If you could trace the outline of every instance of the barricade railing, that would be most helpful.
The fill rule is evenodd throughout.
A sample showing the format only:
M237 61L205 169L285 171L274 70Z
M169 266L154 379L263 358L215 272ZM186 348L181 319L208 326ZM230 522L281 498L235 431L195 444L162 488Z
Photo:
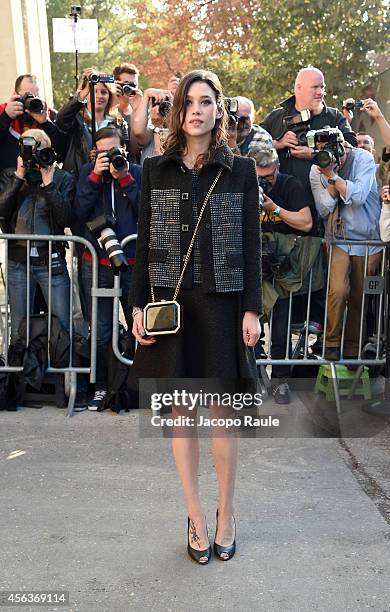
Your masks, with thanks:
M4 340L4 366L0 366L0 372L23 372L23 366L13 366L9 364L8 348L9 344L9 308L9 243L14 240L26 242L26 277L27 281L26 294L26 348L30 343L31 295L31 265L30 258L32 245L38 242L48 242L48 248L47 262L53 262L52 255L58 252L53 249L53 243L69 244L70 251L69 266L67 266L70 281L69 288L69 364L65 367L55 367L51 366L50 344L53 306L52 301L53 288L52 283L53 272L52 265L47 265L48 273L47 320L47 354L48 366L45 372L55 374L68 373L70 377L67 416L72 416L77 390L77 374L89 374L90 383L94 383L96 378L97 321L97 301L99 296L98 277L98 257L94 246L83 237L71 235L56 235L4 234L0 233L0 240L4 242L5 248L4 254L5 312L5 321L3 326ZM75 254L74 244L80 244L87 248L92 258L92 274L90 336L90 363L88 367L75 366L73 362L73 333L74 329L73 312L73 301L75 278L74 258ZM12 320L12 311L10 315Z
M319 366L325 364L330 365L337 407L340 411L340 396L338 386L336 364L357 366L355 380L348 397L352 397L362 371L365 365L375 366L386 365L386 353L385 349L387 332L385 323L389 315L389 304L386 298L388 294L388 244L377 240L344 240L336 239L327 244L327 274L324 278L326 288L324 313L322 325L323 329L322 349L321 354L316 356L315 364ZM358 334L358 346L357 355L352 357L344 357L345 336L348 312L348 296L347 296L342 319L340 345L340 358L336 360L326 358L326 343L328 328L329 296L330 281L331 275L337 273L332 264L335 247L344 247L352 253L356 247L361 247L365 253L359 256L364 260L364 272L362 290L358 298L360 302L360 320ZM285 340L285 354L283 358L273 358L272 353L272 331L275 324L273 308L268 321L268 347L263 356L257 360L257 364L260 368L264 382L269 388L269 381L265 367L282 365L291 366L302 366L313 365L313 359L309 351L309 337L311 333L309 323L313 292L313 268L308 271L309 276L305 316L298 326L293 326L292 319L294 293L290 291L287 298L277 298L288 300L288 310ZM364 358L362 354L365 331L366 305L369 294L377 297L375 306L376 314L375 318L376 328L371 335L375 340L376 353L374 358ZM373 275L368 275L370 248L376 248L381 257L377 272ZM298 332L299 340L291 351L291 332ZM349 294L353 297L356 290L351 279Z

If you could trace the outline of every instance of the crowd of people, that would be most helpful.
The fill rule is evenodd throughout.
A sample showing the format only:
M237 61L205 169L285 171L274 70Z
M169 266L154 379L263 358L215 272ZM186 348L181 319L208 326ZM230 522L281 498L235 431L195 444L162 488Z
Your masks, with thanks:
M18 75L12 95L0 108L0 218L2 231L14 234L64 234L66 228L90 241L99 255L98 282L100 288L112 288L115 274L120 274L121 302L127 328L132 329L140 347L155 340L143 337L142 314L153 283L164 300L167 288L175 288L209 180L203 180L210 165L229 168L235 158L249 158L257 179L257 192L250 205L261 221L263 260L259 266L264 277L258 282L253 265L242 256L254 236L243 234L238 242L239 218L250 215L241 198L245 190L238 180L230 198L226 224L238 224L229 237L227 228L219 243L215 245L214 215L222 214L224 190L210 197L210 210L199 230L183 281L183 287L203 289L189 300L200 303L215 292L233 294L238 286L257 284L258 293L271 280L272 287L259 306L253 298L249 310L269 320L271 310L278 323L272 327L272 359L283 359L286 353L289 302L285 284L275 283L275 262L279 262L277 281L284 275L279 255L297 247L297 236L306 238L300 261L309 270L307 255L320 266L319 279L312 287L309 332L323 334L326 285L321 238L373 240L389 238L390 214L388 175L380 186L378 180L379 161L372 135L352 131L353 112L365 113L377 124L385 144L380 156L382 166L390 160L390 127L374 99L362 100L358 111L353 111L354 100L346 99L341 110L325 105L325 77L316 67L303 68L296 76L293 94L256 125L254 101L242 96L223 99L222 129L207 156L194 148L194 158L189 159L188 146L182 133L192 102L186 92L176 117L177 95L183 96L182 74L173 74L165 88L139 89L139 71L134 64L123 63L113 68L112 75L104 75L91 68L84 70L77 92L56 112L40 96L38 79L32 74ZM11 345L17 341L21 322L26 315L27 285L27 256L30 260L30 309L34 310L34 296L38 286L46 303L49 296L49 264L51 268L51 311L69 333L69 280L64 243L57 243L50 255L47 241L31 241L29 254L24 241L12 240L8 252L9 299L11 316ZM370 246L366 271L364 246L339 245L332 248L325 341L325 359L339 360L344 308L349 302L343 356L357 358L364 274L374 274L381 259L381 247ZM112 299L101 297L98 304L97 351L97 377L93 396L79 402L93 411L103 408L107 391L106 355L112 338ZM77 282L83 317L88 324L91 318L92 259L88 249L77 246ZM272 369L273 394L277 403L289 403L289 365L275 365ZM119 242L126 236L139 233L137 255L133 241L125 247L120 272L107 248L111 232ZM170 179L170 164L179 153L181 176ZM185 344L199 346L199 337L185 337ZM152 170L158 174L157 186L149 175ZM204 119L195 117L193 125L202 126ZM256 348L256 355L261 357L261 341ZM148 158L156 158L154 165L144 163ZM228 347L228 326L223 334ZM143 359L141 349L135 363ZM211 227L213 240L207 236Z

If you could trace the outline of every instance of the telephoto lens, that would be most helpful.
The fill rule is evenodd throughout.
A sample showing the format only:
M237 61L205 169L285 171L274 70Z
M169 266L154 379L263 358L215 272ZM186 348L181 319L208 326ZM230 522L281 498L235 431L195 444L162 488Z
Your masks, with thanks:
M126 267L128 264L124 253L118 240L114 230L109 227L105 227L101 232L100 236L99 241L101 245L105 250L110 260L110 262L114 269L114 274L117 275L119 274L121 269Z

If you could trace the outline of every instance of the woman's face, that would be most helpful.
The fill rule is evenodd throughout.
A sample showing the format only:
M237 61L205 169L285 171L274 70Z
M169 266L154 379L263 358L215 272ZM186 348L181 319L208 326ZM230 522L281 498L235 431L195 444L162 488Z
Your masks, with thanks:
M102 82L95 85L95 107L96 111L104 111L109 101L109 92ZM88 107L90 111L90 98L88 95Z
M183 126L183 130L186 136L195 137L205 136L211 132L215 125L216 119L220 117L221 115L217 108L215 92L208 84L202 81L196 81L190 86L185 103L185 116Z

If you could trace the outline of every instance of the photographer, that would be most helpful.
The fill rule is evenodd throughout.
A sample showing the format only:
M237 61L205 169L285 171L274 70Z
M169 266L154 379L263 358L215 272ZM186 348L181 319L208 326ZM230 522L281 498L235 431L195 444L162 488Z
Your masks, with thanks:
M310 181L317 210L326 225L326 235L329 240L338 238L356 240L379 240L379 228L380 206L375 176L376 172L375 162L372 155L363 149L351 148L345 142L341 132L328 129L313 134L316 151L310 175ZM354 358L358 357L360 323L361 319L361 300L363 289L366 247L358 245L340 245L333 246L330 271L326 336L326 348L325 357L330 360L339 360L341 339L342 323L346 303L348 299L348 309L345 333L344 358ZM368 262L367 275L373 275L381 259L381 249L377 247L368 247Z
M256 163L256 172L260 186L263 191L263 201L261 217L261 226L263 234L268 232L272 238L275 233L300 235L308 233L312 226L312 219L309 206L305 201L304 192L298 180L293 177L279 172L279 162L277 152L272 146L261 144L250 148L248 156L254 158ZM289 298L279 297L273 307L273 321L271 343L272 359L283 359L286 354L286 343L288 324ZM290 395L288 381L290 374L290 367L282 365L272 365L273 393L276 404L290 404Z
M255 115L254 103L248 98L241 96L237 96L236 98L238 102L237 123L237 144L241 155L247 156L250 147L263 143L272 145L272 139L269 133L264 129L254 123Z
M42 130L32 129L25 132L21 138L16 168L9 168L3 171L0 177L0 217L2 217L2 231L14 234L37 234L52 235L64 233L64 228L70 225L72 220L75 185L73 177L66 172L57 168L55 162L55 154L51 146L50 138ZM39 285L47 303L49 303L49 273L48 266L51 265L51 290L52 314L57 316L64 327L69 331L70 303L70 283L66 265L64 244L53 245L50 263L48 242L31 241L30 250L30 278L27 280L26 241L12 240L9 245L8 280L11 321L11 345L18 339L18 330L21 320L26 317L27 283L30 282L30 309L33 302L37 285Z
M73 97L59 109L56 124L66 142L65 149L62 153L64 159L63 168L78 177L81 166L89 160L92 146L90 84L89 80L92 74L98 74L92 67L84 70L79 89ZM124 141L128 139L128 132L127 123L123 120L118 121L112 114L116 101L114 90L110 83L98 82L94 85L95 95L95 124L96 130L109 126L120 127Z
M29 74L24 74L17 77L15 82L14 93L6 103L0 105L0 136L2 145L0 149L0 170L11 167L16 167L16 161L19 153L18 139L28 129L41 129L49 136L54 147L57 148L59 135L55 123L56 113L47 107L47 103L40 98L39 86L36 76Z
M162 145L168 132L167 125L167 117L171 109L173 96L169 90L165 90L149 88L144 91L142 101L134 111L132 119L132 127L134 136L138 143L142 147L141 156L141 165L146 158L155 156L162 153Z
M351 98L348 99L343 102L343 110L345 110L351 114L353 119L353 113L352 108L356 108L362 112L367 114L377 125L385 145L382 151L382 160L386 162L390 161L390 125L386 120L376 101L369 98L357 101Z
M124 250L110 247L117 245L125 236L137 233L138 207L141 174L139 166L127 163L126 152L123 148L124 142L119 131L113 127L106 127L99 130L96 135L97 158L95 162L90 162L81 168L77 189L76 210L79 221L87 226L85 237L92 242L96 249L99 257L98 278L99 287L112 288L114 283L114 274L120 274L122 293L121 302L127 324L131 329L132 319L128 303L132 266L134 262L135 242L129 243ZM105 356L111 341L113 308L112 298L99 298L98 307L97 348L97 372L94 398L88 405L88 410L98 410L102 407L107 388ZM82 259L82 275L90 316L92 305L91 295L92 277L92 263L90 253L85 249Z
M295 80L294 95L282 102L280 106L267 115L261 124L272 136L274 145L278 152L282 172L293 175L300 180L305 191L306 199L311 208L313 216L313 234L317 229L314 202L310 187L309 177L313 152L307 145L304 135L311 129L317 130L325 126L338 127L343 133L346 140L354 146L357 144L356 137L350 126L343 115L335 108L327 107L324 101L325 91L324 76L321 71L313 67L308 67L299 71Z
M134 111L140 104L142 100L142 93L138 86L139 72L134 64L126 63L122 63L114 68L113 73L117 90L117 111L123 120L127 123L128 129L128 134L129 142L127 146L131 159L128 161L138 162L140 155L140 148L132 132L132 115Z

